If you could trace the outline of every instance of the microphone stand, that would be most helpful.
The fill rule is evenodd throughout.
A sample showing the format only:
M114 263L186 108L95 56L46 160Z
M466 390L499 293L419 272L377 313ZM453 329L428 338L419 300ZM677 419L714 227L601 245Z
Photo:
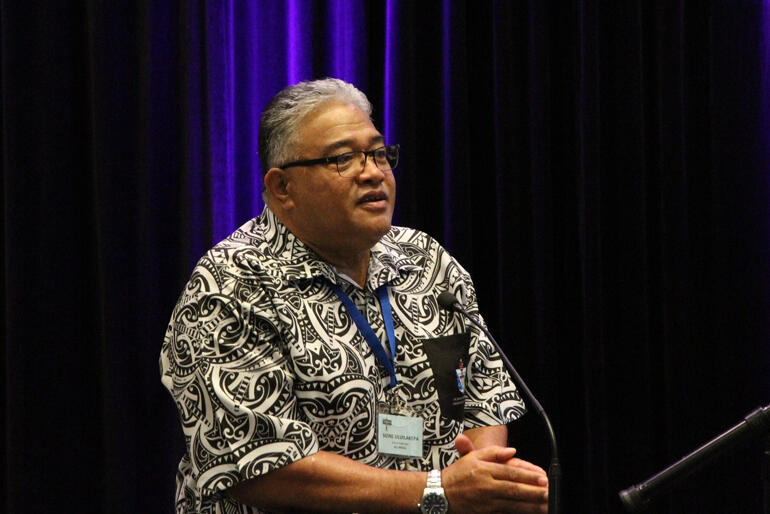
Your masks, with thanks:
M550 420L545 411L528 387L488 329L479 322L464 309L454 295L448 292L443 292L438 297L438 302L441 307L462 314L485 334L495 347L512 376L515 383L524 394L526 398L534 407L542 419L546 427L551 449L551 459L547 475L549 483L549 497L548 510L549 514L558 514L560 510L561 485L562 473L558 455L555 433Z
M759 407L747 415L744 420L705 444L660 472L641 483L630 487L619 492L620 499L628 512L638 512L647 507L651 500L700 467L713 457L738 443L770 430L770 405L763 407ZM768 509L768 486L765 482L765 513Z
M763 508L764 514L770 514L770 436L766 436L764 440L763 463L762 462L763 472Z

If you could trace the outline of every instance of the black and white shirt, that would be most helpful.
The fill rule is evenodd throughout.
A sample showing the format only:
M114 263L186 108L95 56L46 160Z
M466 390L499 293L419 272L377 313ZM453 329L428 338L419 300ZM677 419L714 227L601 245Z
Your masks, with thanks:
M291 233L266 207L262 215L245 224L200 259L172 314L160 355L161 379L177 403L187 447L177 474L177 512L260 512L238 504L222 492L228 488L324 449L381 468L427 470L446 467L458 458L453 441L464 429L510 422L523 414L525 407L491 343L461 317L440 309L435 298L443 291L452 291L468 311L477 315L476 297L469 274L432 238L419 231L394 226L372 249L365 288L350 283ZM387 399L390 379L328 283L338 283L367 319L380 341L387 341L381 308L374 290L387 283L397 344L395 362L401 398L423 419L423 458L401 459L379 454L375 435L377 404ZM456 386L456 368L464 358L467 372L461 394Z

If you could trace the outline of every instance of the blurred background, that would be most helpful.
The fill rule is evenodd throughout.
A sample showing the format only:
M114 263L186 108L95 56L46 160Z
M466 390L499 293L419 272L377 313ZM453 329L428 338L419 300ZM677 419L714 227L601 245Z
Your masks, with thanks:
M263 209L257 142L259 112L279 89L301 80L333 76L355 83L372 100L374 121L390 143L401 143L395 223L422 229L440 240L473 275L484 318L552 418L560 445L564 477L564 513L621 513L617 491L646 478L770 401L770 1L424 1L73 1L21 2L2 0L0 6L3 297L3 492L6 512L170 512L173 508L174 475L184 444L173 401L159 381L158 354L170 312L196 260L212 245ZM732 450L657 502L651 512L762 513L762 442L757 440ZM511 442L522 456L547 466L548 448L539 420L531 413L511 427Z

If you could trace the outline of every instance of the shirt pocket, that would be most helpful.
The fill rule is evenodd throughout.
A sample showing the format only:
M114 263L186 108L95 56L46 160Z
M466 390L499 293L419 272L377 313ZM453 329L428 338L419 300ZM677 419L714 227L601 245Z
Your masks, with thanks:
M457 421L462 421L464 416L465 392L465 374L468 365L470 341L470 332L455 334L428 339L421 341L427 359L433 373L435 386L438 396L441 413L443 417Z

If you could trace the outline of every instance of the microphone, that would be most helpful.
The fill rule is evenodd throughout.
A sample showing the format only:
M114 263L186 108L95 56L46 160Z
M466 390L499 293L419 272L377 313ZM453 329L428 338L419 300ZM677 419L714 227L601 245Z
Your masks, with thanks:
M763 407L759 407L747 415L744 420L716 437L681 459L643 482L620 491L619 495L625 509L629 512L638 512L647 508L650 502L656 497L667 490L677 482L695 471L712 458L739 443L758 436L770 431L770 405Z
M551 460L548 471L549 489L549 514L558 514L560 506L561 472L555 435L551 422L541 405L527 386L497 342L488 329L467 312L452 293L445 291L438 295L437 300L440 307L445 310L461 314L483 332L493 344L511 374L516 385L524 394L527 400L536 410L545 424L549 439L551 450Z

